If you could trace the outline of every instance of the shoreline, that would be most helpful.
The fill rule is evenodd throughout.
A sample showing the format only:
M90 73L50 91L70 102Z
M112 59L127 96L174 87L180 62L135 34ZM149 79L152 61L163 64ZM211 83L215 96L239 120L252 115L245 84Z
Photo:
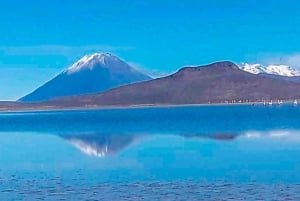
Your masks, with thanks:
M11 113L21 113L44 112L49 112L72 111L83 111L87 110L89 111L96 110L100 110L123 109L131 109L154 108L161 108L188 107L204 107L231 106L239 106L244 105L255 106L259 105L264 106L274 106L295 105L294 101L290 100L286 101L284 101L280 103L276 102L275 102L271 104L259 101L255 102L245 102L239 103L241 102L233 103L208 103L186 104L149 104L127 105L121 105L103 106L99 105L95 106L73 107L46 106L27 107L25 106L19 105L14 107L14 106L7 108L0 108L0 114Z

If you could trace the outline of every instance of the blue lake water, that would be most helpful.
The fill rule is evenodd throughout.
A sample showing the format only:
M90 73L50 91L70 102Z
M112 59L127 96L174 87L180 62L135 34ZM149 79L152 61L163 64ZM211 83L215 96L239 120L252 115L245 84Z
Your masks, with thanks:
M282 106L258 106L241 105L237 106L200 106L93 110L81 111L6 113L0 113L0 200L300 200L300 107L290 105Z

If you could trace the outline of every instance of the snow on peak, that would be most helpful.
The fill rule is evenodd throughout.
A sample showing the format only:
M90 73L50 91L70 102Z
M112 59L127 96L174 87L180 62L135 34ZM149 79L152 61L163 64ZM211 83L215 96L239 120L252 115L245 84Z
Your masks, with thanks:
M290 67L291 66L283 65L270 65L266 67L267 71L272 72L274 73L272 74L275 74L285 76L300 76L300 71L297 70Z
M89 69L91 70L98 64L102 66L107 66L107 63L114 62L120 62L120 59L119 59L115 56L109 53L95 53L93 54L87 55L83 57L72 65L65 71L69 74L70 74L78 72L84 69Z
M300 76L300 71L292 68L290 66L286 65L271 65L265 66L261 64L253 64L243 63L239 68L250 73L255 74L265 73L266 74L271 74L275 75L292 77L295 76Z

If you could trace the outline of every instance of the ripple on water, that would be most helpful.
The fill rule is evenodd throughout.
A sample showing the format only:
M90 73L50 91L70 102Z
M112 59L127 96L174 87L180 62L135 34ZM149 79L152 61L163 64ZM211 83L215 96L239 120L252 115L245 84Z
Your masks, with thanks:
M16 180L12 178L0 183L0 200L300 200L300 184L282 184L238 183L225 183L219 181L215 183L206 183L194 181L180 181L158 182L152 182L116 183L103 183L95 185L75 185L77 184L68 185L64 184L60 179L38 180L39 179L31 180L22 179Z

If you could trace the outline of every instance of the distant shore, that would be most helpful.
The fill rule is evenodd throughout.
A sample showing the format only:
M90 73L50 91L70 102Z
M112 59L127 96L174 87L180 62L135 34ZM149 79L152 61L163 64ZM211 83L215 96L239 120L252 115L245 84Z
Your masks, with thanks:
M30 104L24 103L26 104L15 102L10 102L10 106L2 106L0 101L0 113L18 113L31 112L66 111L72 111L95 110L116 109L120 109L143 108L157 108L180 107L190 107L197 106L195 107L222 106L234 106L245 105L254 106L259 105L263 106L282 105L297 105L293 100L286 100L288 101L276 102L264 102L260 101L252 102L242 102L230 103L232 102L226 103L225 102L219 103L208 103L186 104L148 104L126 105L88 105L81 107L72 106L68 107L57 106L55 105L36 105Z

